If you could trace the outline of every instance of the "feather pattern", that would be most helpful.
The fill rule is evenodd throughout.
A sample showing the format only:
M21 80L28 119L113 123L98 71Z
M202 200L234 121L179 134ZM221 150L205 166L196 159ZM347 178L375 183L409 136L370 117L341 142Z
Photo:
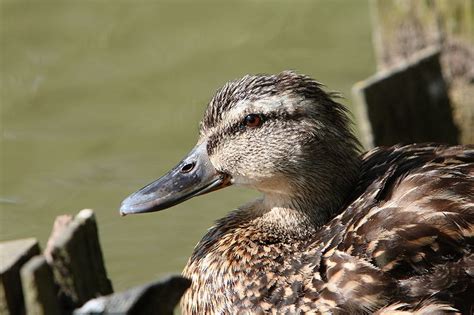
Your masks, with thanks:
M186 313L234 313L244 310L254 313L264 312L293 313L301 312L330 313L368 313L386 307L377 314L404 314L408 309L417 314L431 314L437 302L441 311L460 310L467 314L472 310L474 299L474 254L474 149L470 147L450 147L435 145L409 145L375 149L363 155L362 174L355 192L343 211L306 240L284 240L270 231L262 231L256 222L243 211L238 211L217 222L197 247L184 273L192 279L192 289L186 293L183 306ZM420 307L419 300L431 299L433 306ZM387 306L398 302L396 307Z

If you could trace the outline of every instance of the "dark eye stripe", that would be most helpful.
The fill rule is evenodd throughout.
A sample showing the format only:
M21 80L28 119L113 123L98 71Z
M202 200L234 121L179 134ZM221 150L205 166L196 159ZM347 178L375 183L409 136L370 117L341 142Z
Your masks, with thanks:
M242 120L227 127L217 131L217 132L209 136L207 147L208 154L211 155L215 150L221 140L226 138L224 136L247 132L247 130L253 130L259 128L247 128L242 124ZM291 114L285 112L283 113L271 113L264 115L263 125L269 121L297 121L301 119L304 115L300 113L296 112Z

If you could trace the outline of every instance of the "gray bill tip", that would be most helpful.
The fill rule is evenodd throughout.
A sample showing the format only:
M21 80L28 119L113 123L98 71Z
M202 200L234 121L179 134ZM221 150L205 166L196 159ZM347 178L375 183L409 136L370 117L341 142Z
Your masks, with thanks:
M125 216L131 214L141 213L148 212L153 208L153 205L149 202L137 202L144 198L137 193L135 193L125 199L122 203L119 211L121 216Z

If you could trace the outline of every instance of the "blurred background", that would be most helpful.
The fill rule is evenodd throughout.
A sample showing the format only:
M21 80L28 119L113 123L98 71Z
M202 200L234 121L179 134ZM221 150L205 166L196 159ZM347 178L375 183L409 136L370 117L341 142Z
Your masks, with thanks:
M258 194L234 187L187 201L166 211L144 215L119 217L118 207L125 197L170 169L193 147L197 138L199 120L213 93L228 80L250 73L273 73L288 69L307 74L324 83L330 90L342 92L345 97L342 102L351 108L350 88L356 81L366 78L375 71L368 2L364 1L326 0L312 1L198 1L159 2L155 1L42 1L2 0L0 24L1 52L1 139L0 240L37 236L44 248L55 217L65 213L74 214L83 207L95 209L108 272L116 291L181 271L196 244L215 220Z

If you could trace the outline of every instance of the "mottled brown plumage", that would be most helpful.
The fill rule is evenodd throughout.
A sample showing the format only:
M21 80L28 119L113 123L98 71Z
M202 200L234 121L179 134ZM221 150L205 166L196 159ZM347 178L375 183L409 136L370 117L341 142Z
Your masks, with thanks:
M439 308L448 310L447 304L468 314L474 300L474 257L472 253L474 212L474 151L466 148L423 145L411 145L375 149L364 155L360 182L351 200L341 213L313 234L300 239L282 239L280 234L262 228L255 217L246 208L238 210L218 222L197 246L184 272L193 282L191 290L184 296L183 306L186 313L235 313L239 311L290 313L302 312L357 313L369 313L393 303L406 303L400 309L417 310L424 299L446 303Z
M474 147L421 144L376 148L362 155L358 153L359 145L351 132L345 109L322 90L320 85L309 77L291 72L281 74L248 76L225 85L211 100L202 122L197 149L205 146L212 168L221 176L219 183L249 186L262 192L263 197L243 206L217 221L196 247L183 273L193 283L182 299L182 311L188 314L266 313L389 314L428 314L459 311L467 314L474 309ZM133 200L124 203L124 213L151 211L164 208L147 195L138 203ZM259 118L260 124L250 126L245 123L247 115ZM157 183L146 187L146 194L155 189ZM164 202L166 206L177 203L173 200ZM180 199L190 198L190 192Z

